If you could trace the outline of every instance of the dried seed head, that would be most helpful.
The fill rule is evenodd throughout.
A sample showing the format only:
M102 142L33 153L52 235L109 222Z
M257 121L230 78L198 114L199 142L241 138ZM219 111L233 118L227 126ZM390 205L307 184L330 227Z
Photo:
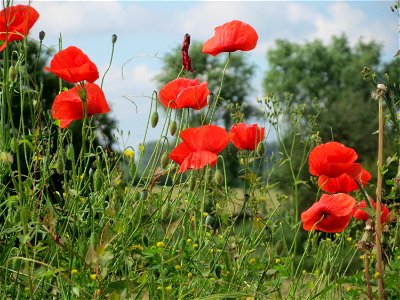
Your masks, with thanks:
M383 91L387 91L387 87L383 84L378 84L377 87L377 89Z
M13 157L11 153L5 152L0 152L0 161L4 163L5 164L11 165L13 162Z

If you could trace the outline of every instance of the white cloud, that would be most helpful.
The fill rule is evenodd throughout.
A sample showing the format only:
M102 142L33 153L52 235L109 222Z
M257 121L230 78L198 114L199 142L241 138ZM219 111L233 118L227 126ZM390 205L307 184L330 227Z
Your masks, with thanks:
M353 8L349 4L342 2L335 2L327 6L328 17L320 14L316 17L314 22L315 30L310 36L310 39L318 38L327 43L333 35L346 34L351 45L354 45L361 37L365 41L375 40L383 44L385 51L391 51L398 43L398 37L395 28L390 28L391 24L395 25L389 18L379 21L369 20L366 14L359 9Z

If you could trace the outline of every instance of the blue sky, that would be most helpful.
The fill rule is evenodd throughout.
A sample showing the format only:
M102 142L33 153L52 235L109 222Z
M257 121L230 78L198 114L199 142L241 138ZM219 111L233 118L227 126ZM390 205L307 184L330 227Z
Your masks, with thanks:
M111 35L116 34L118 38L112 67L105 80L104 91L112 109L112 116L118 120L119 126L126 133L129 129L132 135L126 141L126 146L132 146L137 149L138 143L142 141L150 103L148 98L157 87L154 77L158 74L162 66L162 62L159 58L181 43L185 33L191 34L192 40L205 41L213 35L215 27L233 19L238 19L250 24L255 28L259 35L259 41L255 50L246 53L251 61L258 65L257 73L253 81L254 91L251 101L263 96L261 81L264 73L267 69L266 56L267 50L274 47L274 42L278 37L301 43L319 38L327 44L332 35L346 34L353 45L361 37L364 41L375 40L383 44L383 57L388 61L399 48L398 17L390 11L391 1L224 1L220 2L212 1L77 1L34 1L32 4L41 15L31 32L31 37L36 38L39 31L44 30L46 34L44 45L57 48L59 35L63 36L63 46L75 45L80 48L96 63L102 76L108 64L111 47ZM150 129L148 140L157 139L160 133L161 126L155 129ZM138 113L135 108L124 96L132 97L137 105ZM134 58L124 67L124 80L120 69L130 58Z

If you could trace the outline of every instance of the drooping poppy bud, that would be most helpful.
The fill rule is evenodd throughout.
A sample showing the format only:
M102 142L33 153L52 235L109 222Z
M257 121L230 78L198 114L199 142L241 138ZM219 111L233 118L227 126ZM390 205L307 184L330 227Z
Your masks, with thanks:
M184 37L184 38L181 50L182 52L182 65L184 69L190 72L194 72L194 69L193 71L191 60L188 53L190 44L190 36L187 32Z

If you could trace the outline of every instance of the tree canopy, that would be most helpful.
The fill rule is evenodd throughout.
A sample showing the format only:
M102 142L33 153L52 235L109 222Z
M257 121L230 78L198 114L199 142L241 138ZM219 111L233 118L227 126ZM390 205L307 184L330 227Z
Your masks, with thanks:
M381 55L381 46L375 42L364 42L360 40L352 47L346 37L343 35L338 37L333 37L329 44L325 45L319 40L299 44L283 40L278 40L275 47L268 52L267 56L269 68L265 75L264 82L264 89L267 94L272 93L283 99L283 93L288 92L293 94L292 102L305 104L307 113L313 113L314 108L312 102L316 100L320 105L322 109L319 115L317 128L323 141L334 140L344 143L348 146L354 148L365 157L371 157L376 154L376 142L372 137L377 128L376 105L371 97L371 88L370 83L364 80L361 72L365 66L373 70L383 70ZM381 71L379 76L383 76Z

